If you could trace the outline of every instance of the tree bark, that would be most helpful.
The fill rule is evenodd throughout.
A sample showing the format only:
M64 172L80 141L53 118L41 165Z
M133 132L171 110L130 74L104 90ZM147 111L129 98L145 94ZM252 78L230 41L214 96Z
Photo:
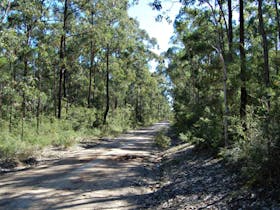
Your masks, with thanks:
M28 69L28 61L27 54L25 54L24 57L24 66L23 79L23 83L25 84L27 83ZM22 117L25 118L26 114L26 96L25 91L23 88L22 99ZM31 28L28 24L26 27L26 47L29 47L29 43L30 37Z
M240 107L240 117L242 121L243 129L246 130L246 124L245 120L246 116L247 96L247 92L246 83L247 79L246 70L246 61L245 46L245 42L244 15L244 4L243 0L239 0L239 7L240 19L239 42L240 57L241 63L240 70L241 84L241 88Z
M57 82L56 84L57 74L56 76L57 72L57 66L54 65L53 68L53 99L54 115L55 117L59 116L57 114L58 109L56 108L58 107L57 104Z
M278 42L280 42L280 16L278 8L278 4L277 0L274 0L275 7L276 13L276 20L277 24L278 38Z
M109 55L110 51L109 44L107 44L106 62L106 108L104 113L103 124L104 126L106 123L107 117L109 110L110 97L109 96Z
M66 26L68 10L68 0L65 0L64 3L64 10L63 29L63 33L61 37L60 46L60 65L59 80L59 84L58 103L58 119L62 118L61 117L62 105L62 95L63 83L65 84L65 82L63 82L65 80L65 76L66 68L64 61L65 57L66 43ZM65 88L64 89L65 91Z
M233 48L232 50L233 46L233 30L232 13L232 1L230 0L228 0L228 40L229 50L229 54L228 59L230 63L233 59Z
M270 85L270 75L269 62L269 58L268 45L266 32L264 26L263 13L262 8L263 2L262 0L258 0L258 9L259 27L260 33L262 37L263 53L264 64L263 68L264 72L264 78L266 87L269 87ZM269 106L269 102L268 100L268 104Z
M21 139L25 138L24 137L24 123L26 115L26 94L24 89L23 87L22 98L22 116L21 123ZM23 80L23 84L25 85L27 84L28 68L28 61L27 54L25 54L24 57L24 65ZM26 27L26 47L29 47L30 35L32 28L31 26L27 24Z
M41 72L39 69L38 76L38 91L39 91L37 100L38 100L37 104L36 117L36 130L37 134L39 134L40 118L41 101L41 94L40 96L41 90Z
M280 42L280 16L278 8L278 7L277 3L278 4L277 0L274 0L275 9L276 13L276 17L274 18L276 18L277 26L277 31L276 46L276 58L278 58L278 52L279 48L278 46ZM278 76L279 72L279 68L280 67L276 66L276 73Z
M227 68L226 63L224 57L224 50L223 33L222 26L220 31L218 28L220 23L221 26L221 20L216 18L216 14L213 6L208 2L209 7L210 7L215 21L214 25L217 29L217 36L218 38L216 42L217 42L217 47L213 46L212 46L214 50L218 53L222 66L223 74L223 83L224 101L224 105L225 107L223 119L224 133L224 139L225 147L228 147L228 117L229 111L227 99ZM220 15L222 15L225 22L225 18L221 1L218 1L219 6L220 10ZM229 30L227 26L226 27L229 34ZM231 9L231 4L230 7Z
M93 96L92 95L92 76L94 69L94 59L95 55L93 40L91 40L90 43L90 62L89 75L89 79L88 96L88 108L91 108L92 104L91 105L91 100ZM91 24L93 28L93 20L94 14L95 13L91 12Z
M92 105L91 101L93 96L92 95L92 79L95 69L94 61L95 53L93 45L93 41L91 41L90 46L90 64L89 75L89 79L88 96L88 108L91 108L92 106Z

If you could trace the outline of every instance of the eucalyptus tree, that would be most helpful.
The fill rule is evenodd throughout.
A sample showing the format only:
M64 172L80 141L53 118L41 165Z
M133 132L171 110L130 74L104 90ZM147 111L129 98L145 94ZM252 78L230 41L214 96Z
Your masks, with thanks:
M38 45L40 37L39 33L43 33L44 24L42 22L42 17L44 14L44 0L35 0L27 2L19 0L11 2L9 10L11 11L7 17L8 28L13 29L16 33L21 43L22 48L15 50L18 57L18 65L13 67L19 70L22 69L22 72L17 72L15 78L19 83L20 90L22 98L21 106L22 120L22 128L21 135L23 138L24 126L24 121L27 116L27 107L30 111L33 109L31 101L33 100L32 97L34 91L36 91L36 85L34 85L34 81L35 77L33 69L37 69L35 61L36 55L36 46Z
M243 121L243 127L245 131L246 129L246 124L245 119L246 115L247 99L247 88L246 81L247 83L246 62L245 42L245 31L244 8L244 2L243 0L239 0L239 45L240 61L241 59L240 68L241 87L240 106L240 116Z
M267 35L264 24L263 13L263 2L262 0L258 0L258 11L259 27L260 33L262 37L263 53L264 63L263 67L264 71L264 75L265 81L264 80L265 85L267 88L270 87L270 77L269 60L269 55L268 46ZM269 106L268 104L268 110L269 108L270 104ZM269 105L269 100L268 103Z

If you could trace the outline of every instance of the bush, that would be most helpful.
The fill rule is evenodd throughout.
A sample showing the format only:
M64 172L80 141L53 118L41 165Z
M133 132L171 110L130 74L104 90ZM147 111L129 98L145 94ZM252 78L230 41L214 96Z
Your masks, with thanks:
M103 131L105 135L112 135L114 136L125 131L129 130L132 126L132 119L131 121L132 115L132 111L130 107L126 107L128 108L117 109L109 113L107 121L107 124L103 126L102 131Z
M57 138L52 141L52 145L64 148L69 148L69 147L74 145L76 142L76 137L77 137L75 132L70 130L71 131L61 132L60 131L58 138Z
M31 145L27 142L25 142L21 140L16 136L11 135L7 133L1 133L0 140L0 158L6 161L7 160L15 159L24 160L31 156L37 151L37 147Z
M71 122L73 131L77 131L91 129L94 121L96 120L97 111L93 108L90 109L82 107L71 107L68 112L66 120Z
M158 133L157 134L155 137L155 144L159 147L163 149L165 149L169 147L170 147L171 143L171 141L170 137L166 136L166 130L163 130Z
M279 117L272 119L268 123L267 119L260 117L256 115L251 111L247 116L247 128L246 132L242 131L240 120L238 124L234 125L236 134L235 133L235 137L240 137L235 139L235 143L233 144L231 148L221 150L221 155L231 164L236 164L240 166L241 171L248 179L250 184L279 185L280 161L280 149L279 144L280 140L279 129L280 131Z

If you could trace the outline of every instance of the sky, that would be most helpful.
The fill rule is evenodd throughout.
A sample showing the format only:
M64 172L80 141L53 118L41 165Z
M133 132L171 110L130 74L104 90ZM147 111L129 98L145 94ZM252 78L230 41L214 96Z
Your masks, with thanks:
M130 8L128 12L131 17L135 18L139 21L140 25L140 28L146 30L150 37L156 38L159 46L159 49L154 49L153 51L158 54L165 51L170 47L169 42L171 35L172 37L173 31L173 22L180 9L180 4L178 3L173 3L176 1L168 1L162 4L163 7L163 11L168 10L168 16L172 19L172 23L168 24L166 20L162 20L162 22L156 22L155 19L158 14L159 14L158 11L153 10L151 6L148 5L149 2L152 2L152 0L139 0L139 4Z

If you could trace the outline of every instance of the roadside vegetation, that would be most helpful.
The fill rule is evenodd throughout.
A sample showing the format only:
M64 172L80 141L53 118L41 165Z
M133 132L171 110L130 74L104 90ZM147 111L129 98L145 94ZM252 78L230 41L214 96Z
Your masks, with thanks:
M175 34L172 39L174 46L167 51L165 55L169 65L165 70L173 85L172 93L174 100L173 108L175 117L174 128L177 134L182 141L191 143L202 149L214 152L225 159L234 168L241 171L249 186L265 186L279 189L280 177L280 119L279 102L280 98L279 79L279 45L280 33L279 4L275 1L230 1L185 1L174 23Z
M132 128L142 125L147 125L164 118L168 118L170 107L166 97L167 85L166 78L157 72L149 73L149 61L159 59L151 50L156 45L156 41L150 38L146 32L139 28L139 23L128 16L127 11L130 4L126 1L75 1L71 0L55 1L27 1L19 0L13 1L5 0L0 2L0 69L1 73L0 80L0 160L21 159L26 159L47 146L54 146L66 148L88 137L93 138L98 138L102 136L113 136Z
M171 143L171 139L167 134L168 130L166 129L162 129L164 130L159 131L156 135L154 139L155 141L155 143L159 148L164 149L168 149L166 148L170 147Z

